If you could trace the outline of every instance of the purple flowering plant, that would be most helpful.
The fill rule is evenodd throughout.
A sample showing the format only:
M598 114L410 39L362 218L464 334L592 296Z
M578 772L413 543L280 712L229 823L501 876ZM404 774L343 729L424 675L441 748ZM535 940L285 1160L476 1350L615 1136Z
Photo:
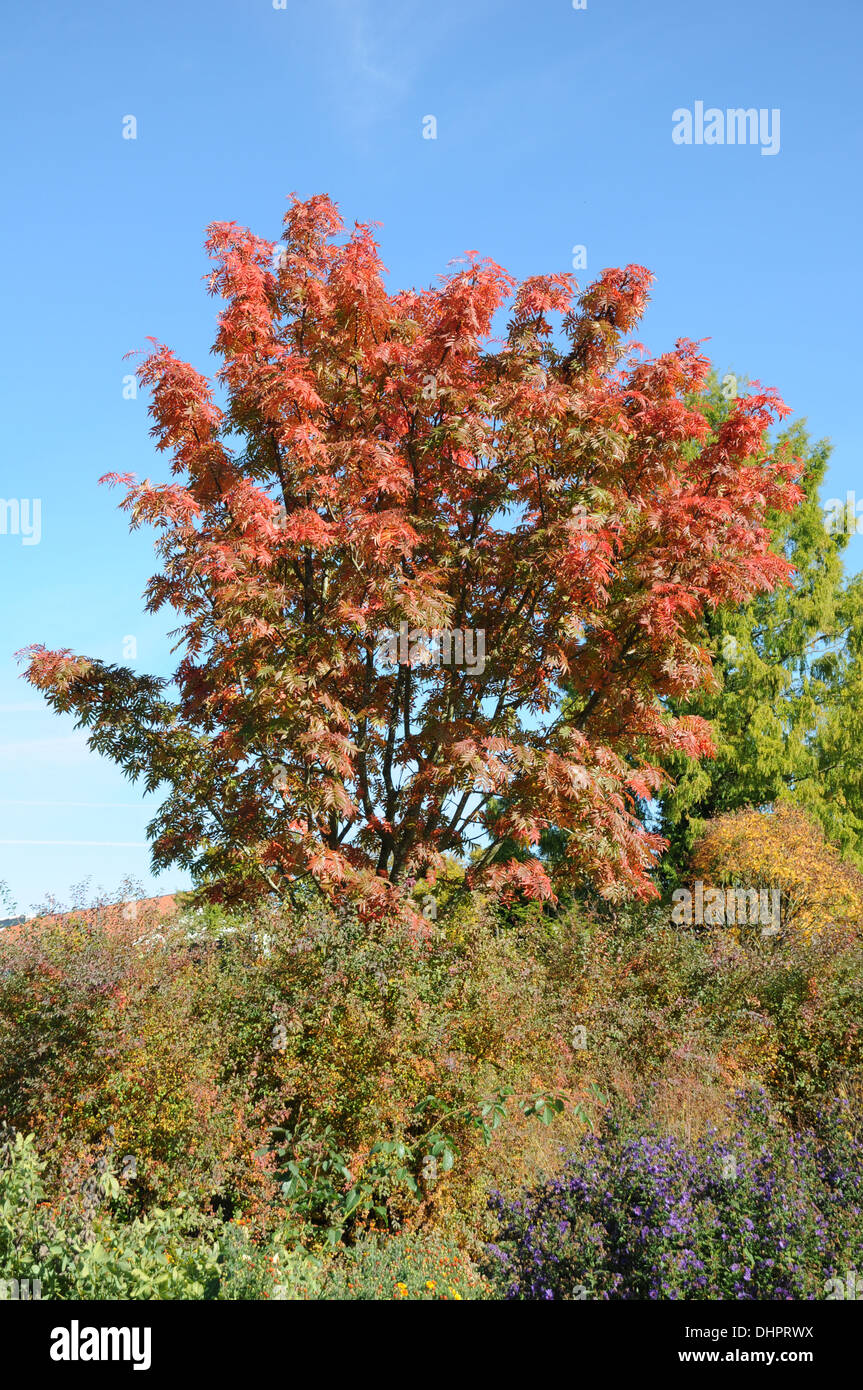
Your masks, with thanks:
M772 1108L763 1090L736 1096L727 1135L712 1129L691 1144L658 1131L640 1112L608 1111L596 1133L587 1132L557 1175L509 1202L497 1191L489 1198L496 1236L487 1249L487 1274L500 1296L507 1299L788 1300L824 1298L826 1280L848 1269L863 1269L863 1150L848 1103L839 1100L819 1113L814 1128L793 1132Z

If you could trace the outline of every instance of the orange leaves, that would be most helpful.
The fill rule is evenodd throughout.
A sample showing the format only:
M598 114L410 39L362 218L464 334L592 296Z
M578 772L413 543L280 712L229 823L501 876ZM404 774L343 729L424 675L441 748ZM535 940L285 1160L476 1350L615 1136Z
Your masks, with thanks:
M521 283L515 296L513 318L515 323L522 323L529 320L537 320L536 331L545 336L551 332L551 327L545 316L551 313L566 313L571 305L574 288L574 277L567 273L552 275L530 277Z
M92 663L86 658L77 656L69 649L50 651L42 644L34 644L15 653L18 659L26 659L28 664L26 674L29 681L35 688L47 691L55 691L60 695L76 680L86 675L92 667Z
M344 225L336 206L328 194L316 194L303 201L295 192L290 195L291 206L284 215L283 222L291 242L299 249L304 250L312 263L312 251L318 251L317 264L323 263L330 248L330 239L343 230Z
M478 259L475 253L468 253L470 262L469 268L441 278L443 287L437 292L426 291L426 306L434 311L433 337L452 357L456 368L463 366L468 358L472 358L480 345L480 340L490 335L493 317L518 282L489 258Z
M311 763L317 764L342 777L351 777L353 770L352 756L356 751L354 746L348 738L332 730L326 728L320 720L316 720L308 732L296 734L297 747L301 748Z
M271 335L272 319L271 300L275 282L272 267L273 245L232 223L214 223L209 227L205 247L218 262L208 278L209 291L229 301L229 309L220 318L219 345L235 352L268 341Z
M154 349L140 366L137 373L139 385L152 387L151 413L156 423L152 431L161 450L194 438L199 444L205 436L214 434L221 425L222 415L212 398L212 391L207 380L189 364L180 361L170 349L153 341Z
M414 527L404 518L403 514L396 510L376 511L369 514L356 516L354 520L354 533L358 539L367 541L373 549L374 560L379 562L393 559L399 555L409 556L420 542L420 537Z
M187 489L175 484L152 485L146 479L144 483L130 485L127 495L121 506L131 514L131 524L134 529L143 522L168 526L175 525L180 529L190 528L192 522L201 512L201 507L191 492Z
M532 900L557 902L546 868L536 858L529 858L524 861L512 861L505 865L493 867L488 876L489 885L495 891L499 892L506 887L515 887L526 897Z
M369 227L357 224L350 238L333 259L329 279L332 292L345 312L362 310L365 320L366 331L386 329L388 318L388 296L382 280L386 270L380 259L376 242Z
M334 544L339 534L338 530L324 519L313 508L300 508L285 518L280 530L289 546L299 548L310 546L319 551L324 551Z
M112 486L123 485L129 487L133 486L136 480L133 474L112 472L102 476L98 481L100 485L105 484Z
M352 877L352 870L349 862L344 855L332 850L324 849L310 854L307 859L308 870L322 883L329 884L340 884Z
M581 307L596 317L604 317L622 333L628 333L640 319L646 307L650 286L654 279L653 273L641 265L631 264L622 269L607 269L602 272L599 281L585 292L581 300Z

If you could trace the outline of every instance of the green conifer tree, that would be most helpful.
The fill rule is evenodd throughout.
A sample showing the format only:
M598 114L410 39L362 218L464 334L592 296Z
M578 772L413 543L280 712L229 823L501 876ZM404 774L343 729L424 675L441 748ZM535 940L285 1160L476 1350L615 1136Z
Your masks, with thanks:
M675 784L660 799L661 828L671 843L663 865L667 877L674 879L706 819L743 806L763 806L787 799L811 811L847 857L863 866L863 577L846 577L842 556L849 532L836 530L819 494L831 452L829 442L812 443L802 420L782 431L782 447L804 460L805 502L791 513L769 515L775 546L791 560L797 570L791 585L757 597L738 609L717 611L707 619L705 641L715 655L716 688L674 706L674 713L699 714L711 722L718 756L698 765L677 754L666 762ZM710 415L718 423L730 406L715 376L710 383Z

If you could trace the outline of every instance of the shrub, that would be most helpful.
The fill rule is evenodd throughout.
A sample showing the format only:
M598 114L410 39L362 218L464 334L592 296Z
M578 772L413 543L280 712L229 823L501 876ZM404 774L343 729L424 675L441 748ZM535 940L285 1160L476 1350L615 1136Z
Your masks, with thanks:
M819 1127L821 1096L835 1094L863 1100L863 941L843 929L752 942L727 931L691 932L674 926L668 908L493 908L454 879L445 914L419 931L386 916L371 920L308 898L298 910L262 908L235 918L214 907L153 924L108 923L97 913L70 921L29 924L0 938L0 1119L37 1138L40 1197L7 1196L22 1234L8 1277L37 1277L34 1251L47 1247L46 1282L91 1298L109 1286L139 1297L174 1297L194 1286L210 1299L329 1298L353 1260L362 1260L349 1279L359 1289L380 1281L413 1239L454 1241L475 1260L484 1248L491 1187L507 1207L524 1188L535 1191L560 1164L561 1143L580 1155L610 1100L619 1110L645 1097L639 1134L672 1145L666 1156L729 1143L735 1122L725 1104L735 1087L762 1085L783 1126ZM433 1272L417 1282L392 1276L419 1296ZM21 1160L15 1182L31 1172Z
M499 1229L488 1253L487 1270L500 1296L509 1299L801 1299L822 1297L828 1278L859 1267L863 1253L863 1147L852 1131L848 1108L840 1105L820 1117L819 1130L793 1134L775 1120L763 1091L737 1100L735 1132L726 1140L711 1130L691 1146L649 1128L638 1130L637 1118L609 1115L598 1135L587 1134L559 1174L511 1203L495 1193L490 1202Z
M214 939L204 946L189 939L188 929L152 923L110 921L98 913L86 917L29 923L0 940L0 1114L17 1129L36 1132L55 1181L76 1186L108 1150L135 1158L135 1177L126 1187L143 1213L153 1201L170 1206L182 1189L204 1204L220 1188L219 1172L231 1174L238 1145L251 1152L256 1143L244 1131L249 1112L244 1097L248 1082L225 1066L225 1045L213 1016L217 995L202 961L216 952Z
M482 1157L487 1140L523 1110L546 1121L564 1106L566 1049L560 1046L557 1001L544 984L544 970L517 933L501 934L479 901L467 896L447 913L446 925L418 932L396 919L363 920L310 899L300 911L260 909L232 922L183 916L145 932L140 923L107 926L98 916L75 922L34 924L0 945L0 1112L17 1128L37 1132L53 1184L75 1189L109 1153L135 1156L136 1172L122 1189L134 1215L173 1204L184 1191L205 1215L246 1213L270 1235L289 1219L294 1235L314 1249L335 1243L356 1224L412 1221L430 1212L484 1205Z
M321 1287L320 1297L340 1300L457 1301L487 1297L487 1285L469 1259L459 1247L434 1232L418 1233L403 1232L385 1238L375 1235L366 1237L331 1261L326 1271Z
M362 921L350 913L337 916L323 907L306 911L300 932L284 919L270 921L270 950L263 971L270 1007L260 1020L265 1046L281 1019L281 1050L261 1061L260 1080L279 1109L272 1145L286 1206L321 1239L333 1241L358 1220L382 1223L412 1221L433 1211L465 1210L480 1197L470 1194L488 1139L522 1109L546 1119L564 1106L556 1088L565 1084L555 1000L543 986L542 966L526 960L518 940L498 937L488 916L470 898L448 916L446 926L418 936L396 920Z
M219 1246L202 1233L197 1215L181 1208L153 1210L149 1216L121 1226L108 1209L87 1222L66 1202L50 1203L46 1198L43 1180L44 1166L37 1154L32 1136L9 1135L0 1147L0 1279L38 1281L43 1299L198 1299L215 1295L219 1284ZM117 1196L119 1184L108 1172L102 1181L105 1196Z
M691 875L717 887L742 887L746 889L778 889L781 894L781 913L785 931L806 939L831 929L858 935L863 918L863 875L851 864L843 861L838 850L827 842L819 825L793 805L781 803L767 813L751 808L721 816L710 822L694 848L691 860Z

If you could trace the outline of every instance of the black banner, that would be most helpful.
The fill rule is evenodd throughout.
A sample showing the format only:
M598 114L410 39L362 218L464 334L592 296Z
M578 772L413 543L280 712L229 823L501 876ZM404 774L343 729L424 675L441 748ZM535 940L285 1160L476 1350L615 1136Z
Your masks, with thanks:
M401 1305L310 1303L120 1303L6 1302L0 1309L0 1326L7 1355L13 1344L25 1367L61 1385L71 1377L83 1381L106 1374L159 1377L200 1371L258 1376L289 1371L298 1358L321 1357L321 1374L375 1365L380 1373L384 1356L395 1372L400 1337L430 1337L442 1349L441 1336L456 1331L461 1339L478 1335L477 1353L485 1366L495 1359L495 1347L512 1349L512 1339L530 1338L529 1353L541 1367L565 1354L586 1371L588 1364L608 1375L649 1370L664 1374L674 1367L697 1378L706 1367L758 1367L773 1374L803 1369L822 1377L846 1368L859 1344L860 1316L851 1299L816 1303L669 1303L487 1304L443 1312L438 1304L433 1324ZM452 1359L445 1354L439 1372L452 1371Z

